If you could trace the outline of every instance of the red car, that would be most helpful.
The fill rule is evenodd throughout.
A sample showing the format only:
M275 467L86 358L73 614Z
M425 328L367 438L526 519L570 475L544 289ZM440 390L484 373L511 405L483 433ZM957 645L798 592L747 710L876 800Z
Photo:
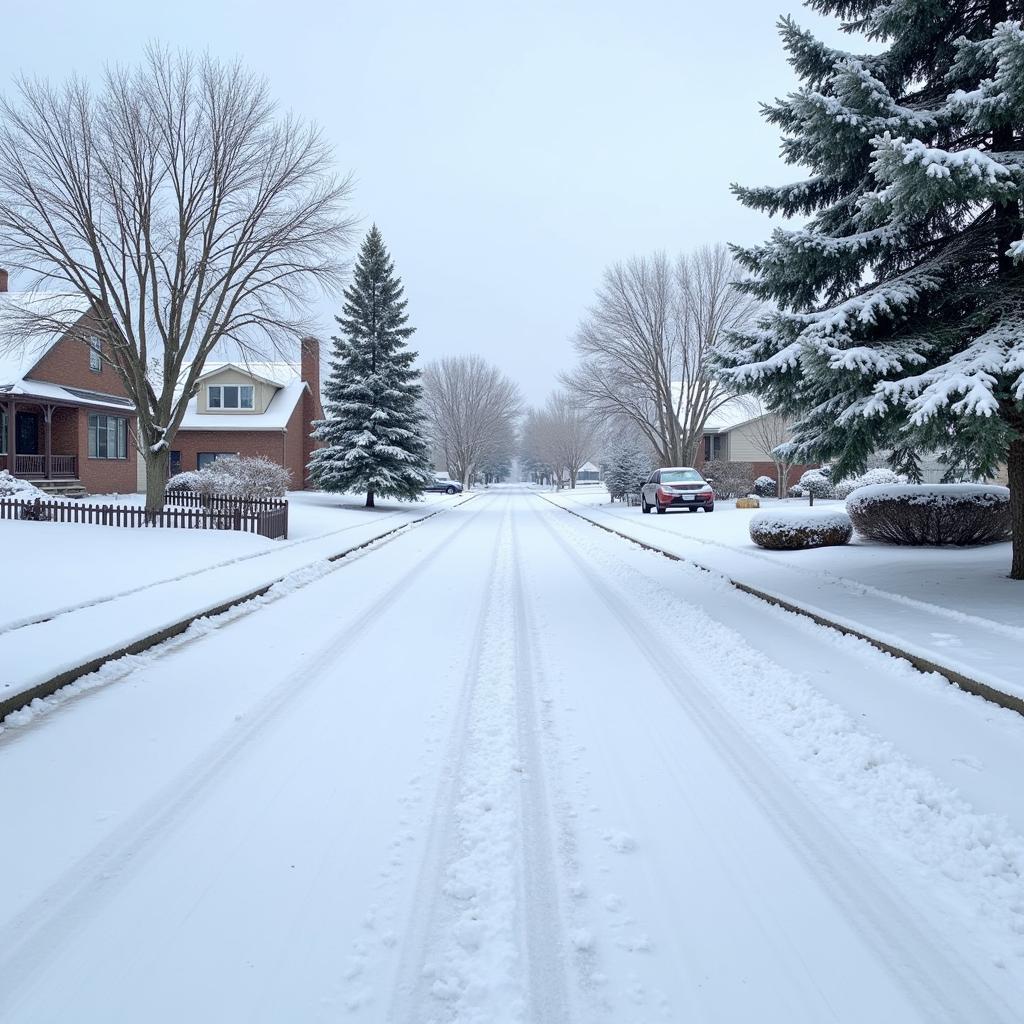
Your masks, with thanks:
M714 491L697 470L689 467L669 467L656 470L641 487L641 511L646 514L654 507L660 515L667 512L669 508L679 508L691 513L700 507L707 512L714 511Z

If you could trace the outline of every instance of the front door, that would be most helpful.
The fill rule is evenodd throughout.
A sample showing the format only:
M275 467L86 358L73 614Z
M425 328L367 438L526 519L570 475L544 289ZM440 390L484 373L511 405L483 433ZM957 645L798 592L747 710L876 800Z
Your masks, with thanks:
M16 438L17 454L32 455L39 455L39 415L35 413L23 412L18 411L16 415Z

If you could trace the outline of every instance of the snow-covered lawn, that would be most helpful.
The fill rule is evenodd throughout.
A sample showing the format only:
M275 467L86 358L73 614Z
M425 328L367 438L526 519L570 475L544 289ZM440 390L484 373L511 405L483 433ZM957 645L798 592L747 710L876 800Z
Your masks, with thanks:
M364 542L431 511L458 502L462 496L434 495L415 503L382 502L374 511L360 508L356 497L297 492L290 494L289 540L276 542L241 532L174 529L130 529L89 525L0 521L0 543L4 544L6 578L16 582L0 594L0 695L39 682L109 650L118 650L153 631L265 585L285 575ZM107 495L85 499L98 504L143 502L142 495Z
M611 502L603 488L544 494L548 498L636 539L661 547L748 584L817 611L923 656L1020 696L1024 696L1020 651L1024 648L1024 586L1007 578L1010 562L1009 543L967 548L908 548L868 542L857 537L847 546L791 551L766 551L756 546L749 538L749 522L758 510L736 510L734 502L717 501L715 513L642 514L640 509ZM761 508L806 507L806 501L764 499ZM842 509L845 503L817 501L816 507Z

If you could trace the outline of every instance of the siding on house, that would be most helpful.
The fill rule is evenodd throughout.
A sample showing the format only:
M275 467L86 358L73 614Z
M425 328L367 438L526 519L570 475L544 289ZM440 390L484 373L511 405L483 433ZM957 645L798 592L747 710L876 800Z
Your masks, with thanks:
M226 414L237 415L260 415L265 413L270 402L279 388L254 376L246 374L232 367L226 367L202 380L197 398L197 405L199 413L213 416ZM220 409L210 408L208 404L208 390L210 385L222 387L226 385L254 386L253 409Z

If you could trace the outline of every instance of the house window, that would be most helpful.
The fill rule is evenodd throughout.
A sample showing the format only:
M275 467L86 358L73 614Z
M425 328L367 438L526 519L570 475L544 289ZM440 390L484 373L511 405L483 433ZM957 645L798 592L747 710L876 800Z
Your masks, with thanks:
M722 459L724 455L725 443L725 438L720 435L704 435L704 462Z
M208 400L207 404L209 409L254 409L254 389L252 385L209 385L208 390Z
M90 414L88 420L88 447L89 457L95 459L127 459L127 418L110 416L100 414Z
M89 341L89 365L91 370L95 372L102 372L102 343L99 337L95 336L90 336Z
M197 456L197 469L201 470L213 465L214 462L219 458L235 455L237 453L231 452L199 452Z

